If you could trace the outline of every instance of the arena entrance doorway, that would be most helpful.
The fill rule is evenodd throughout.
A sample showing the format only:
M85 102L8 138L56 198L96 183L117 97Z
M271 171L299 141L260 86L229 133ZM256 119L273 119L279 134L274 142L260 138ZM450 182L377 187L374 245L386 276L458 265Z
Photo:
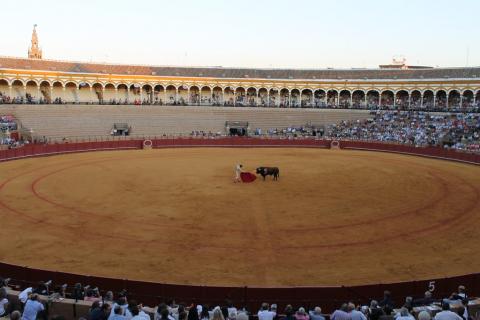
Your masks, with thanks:
M249 124L248 122L244 121L226 121L225 126L225 128L227 135L234 136L248 136Z

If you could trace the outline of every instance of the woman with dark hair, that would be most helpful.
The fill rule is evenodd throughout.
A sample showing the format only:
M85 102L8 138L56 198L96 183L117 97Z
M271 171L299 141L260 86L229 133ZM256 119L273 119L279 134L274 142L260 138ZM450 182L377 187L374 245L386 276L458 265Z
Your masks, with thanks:
M192 305L188 312L188 320L199 320L199 316L198 312L197 305L193 304L195 305Z
M207 305L203 305L202 308L202 310L200 316L200 320L209 320L210 318L209 307Z
M7 293L6 289L3 287L1 288L0 289L0 318L3 317L7 316L8 312L7 311L8 304Z

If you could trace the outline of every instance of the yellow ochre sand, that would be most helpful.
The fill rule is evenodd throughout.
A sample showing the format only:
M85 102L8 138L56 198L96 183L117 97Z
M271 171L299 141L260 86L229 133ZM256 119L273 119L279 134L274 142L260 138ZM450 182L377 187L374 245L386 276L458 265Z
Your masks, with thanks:
M0 261L74 273L171 283L213 285L285 286L347 285L426 279L480 271L480 167L447 161L376 152L287 148L188 148L144 151L120 151L73 154L13 161L0 164ZM249 172L260 166L279 166L280 181L258 179L250 184L233 184L234 166L240 161Z

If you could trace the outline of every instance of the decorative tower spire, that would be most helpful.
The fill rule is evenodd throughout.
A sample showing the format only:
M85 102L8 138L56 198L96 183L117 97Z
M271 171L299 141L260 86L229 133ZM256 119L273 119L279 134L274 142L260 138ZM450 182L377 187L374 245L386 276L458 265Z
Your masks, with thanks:
M42 59L42 50L39 48L38 43L38 38L36 30L37 23L36 25L35 23L34 28L32 33L31 46L28 51L28 58L31 59Z

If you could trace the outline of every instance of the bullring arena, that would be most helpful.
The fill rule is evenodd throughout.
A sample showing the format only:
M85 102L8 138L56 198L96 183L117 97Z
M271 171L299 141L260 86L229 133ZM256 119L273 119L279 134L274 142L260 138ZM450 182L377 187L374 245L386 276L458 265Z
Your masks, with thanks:
M123 151L71 154L13 161L1 164L2 174L0 198L2 226L9 230L22 230L15 234L2 233L1 259L17 264L84 274L182 284L234 286L315 286L376 283L380 278L388 282L441 277L450 274L452 265L437 252L449 252L450 259L460 266L454 272L461 274L474 273L479 263L476 258L480 208L480 167L461 163L386 153L308 148L169 148L146 151ZM251 184L233 184L233 163L242 162L247 170L254 171L255 166L275 164L281 168L280 181L258 180ZM11 254L11 241L15 242L16 250Z
M472 165L401 155L360 151L343 151L293 148L187 148L144 151L121 151L72 154L14 161L2 164L0 197L2 226L8 230L22 230L18 234L2 233L1 244L2 260L12 263L68 272L150 281L200 285L257 286L297 286L377 283L380 279L391 282L451 275L451 267L438 252L450 252L449 259L459 266L455 273L476 272L480 207L480 168ZM277 165L282 169L278 182L258 180L251 184L232 184L233 164L239 161L251 170L260 165ZM96 243L102 246L102 254L96 254ZM17 250L10 251L12 239Z
M226 298L252 311L266 301L276 301L281 309L290 304L311 308L320 304L330 312L346 301L365 305L388 289L399 302L407 296L422 298L427 288L439 303L462 283L473 292L480 293L480 233L480 67L434 68L395 63L372 69L282 69L148 66L50 60L42 59L35 27L28 58L0 57L0 286L10 277L9 298L18 302L19 291L37 286L40 281L52 280L58 290L66 290L60 299L49 297L50 307L71 320L90 315L91 300L83 301L95 285L101 287L103 297L109 291L152 306L174 298L186 304L223 305ZM234 167L242 163L246 172L255 173L257 166L279 167L279 180L257 178L253 183L234 183ZM472 309L480 312L480 300L471 299Z

